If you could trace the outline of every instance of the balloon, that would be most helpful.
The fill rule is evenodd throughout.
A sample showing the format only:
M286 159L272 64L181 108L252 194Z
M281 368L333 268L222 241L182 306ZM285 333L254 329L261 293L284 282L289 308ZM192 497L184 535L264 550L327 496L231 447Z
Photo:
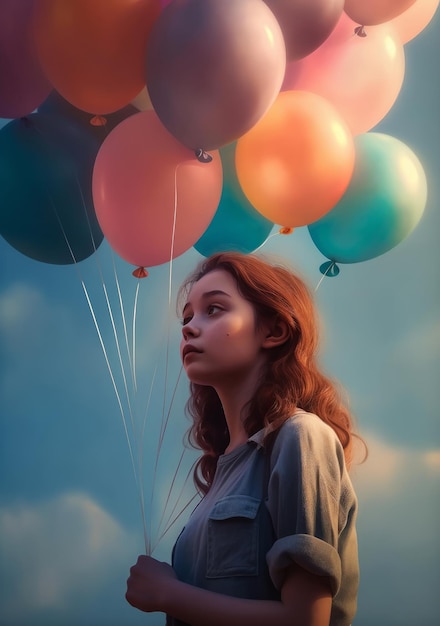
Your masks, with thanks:
M202 163L187 149L174 139L162 125L154 111L146 111L127 118L112 131L102 145L97 157L93 174L93 196L98 219L104 233L113 249L128 262L138 266L151 266L168 262L190 248L207 228L219 203L222 185L222 168L218 152L213 153L213 160L209 163ZM174 215L176 219L174 230Z
M216 252L228 250L238 251L246 254L254 251L266 240L274 224L257 212L252 206L244 195L238 182L235 170L235 144L230 144L220 149L220 154L223 170L223 187L220 202L212 221L203 235L193 246L198 252L207 257Z
M147 49L146 77L148 90L154 109L164 125L178 140L191 149L211 150L232 142L254 125L272 104L280 89L285 71L285 46L280 27L274 15L262 0L183 0L169 4L161 13L152 30Z
M35 38L40 61L48 78L59 93L77 108L96 114L114 112L126 105L139 93L145 84L144 71L144 53L147 40L153 23L160 11L158 0L44 0L39 0L36 6L34 24Z
M387 252L407 237L418 223L423 213L427 197L427 187L426 178L421 163L411 149L398 139L379 133L369 133L355 137L356 156L353 177L345 194L337 205L321 219L308 227L314 244L325 256L333 261L343 263L352 263L361 262L378 256Z
M264 0L273 12L281 27L286 45L287 60L297 60L309 54L321 45L330 34L336 25L342 13L344 6L344 0Z
M392 20L392 23L397 32L402 43L406 43L418 35L430 22L434 16L439 6L439 0L418 0L408 8L408 9Z
M354 35L356 24L343 14L332 34L314 53L299 61L288 64L282 90L298 89L314 92L329 100L336 107L346 120L353 134L358 134L368 131L382 119L393 105L400 91L403 82L405 65L403 46L390 23L368 28L367 37L359 37Z
M412 5L416 0L345 0L344 11L352 20L362 25L374 25L383 23L389 21L402 13Z
M103 236L96 219L91 194L91 178L93 165L99 146L97 140L76 125L69 125L67 121L36 113L9 123L0 132L0 234L17 250L33 259L52 264L69 264L80 261L92 254L102 241Z
M38 112L64 119L71 124L76 123L85 131L92 134L101 144L113 128L129 116L139 112L134 106L129 105L118 111L106 115L102 120L102 125L93 125L91 115L73 106L60 95L56 91L52 91L47 98L38 108Z
M318 219L333 207L345 191L352 173L354 160L354 149L353 140L345 122L332 105L319 96L307 92L293 91L281 93L269 111L255 127L237 141L236 158L237 176L243 190L252 205L268 219L280 225L292 227L308 224Z
M34 0L1 0L0 8L0 117L9 118L20 117L32 112L49 94L51 87L44 75L36 59L30 27L30 23L34 5Z

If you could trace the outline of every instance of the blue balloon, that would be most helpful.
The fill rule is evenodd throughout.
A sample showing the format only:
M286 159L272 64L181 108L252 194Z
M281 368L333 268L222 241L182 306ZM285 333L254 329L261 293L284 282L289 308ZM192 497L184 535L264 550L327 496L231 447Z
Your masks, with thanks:
M250 203L242 191L235 172L235 142L220 149L220 153L223 169L223 186L222 193L218 208L208 228L194 246L199 253L207 257L214 253L224 251L238 251L246 254L254 251L266 240L274 224L260 214Z
M309 225L308 230L315 245L328 259L341 263L353 263L365 261L385 253L397 245L409 235L421 219L427 201L427 185L425 173L419 159L408 146L396 138L380 133L365 133L355 137L355 163L353 175L345 194L333 209L319 220Z
M14 120L0 130L0 233L11 246L32 259L54 264L69 264L83 260L92 254L103 240L103 235L96 218L91 192L93 166L100 144L98 140L75 124L69 124L67 120L37 113Z

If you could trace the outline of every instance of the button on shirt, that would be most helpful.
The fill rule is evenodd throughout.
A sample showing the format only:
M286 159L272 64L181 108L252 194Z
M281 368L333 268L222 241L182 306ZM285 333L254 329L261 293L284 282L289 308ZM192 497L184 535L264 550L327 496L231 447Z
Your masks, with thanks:
M269 457L264 451L263 430L250 437L247 443L220 457L212 486L196 508L179 537L173 551L173 566L179 579L189 584L226 595L258 600L279 599L286 571L294 563L317 575L328 577L333 597L330 626L349 626L355 614L359 576L357 543L355 525L357 500L345 466L343 449L334 431L314 414L298 411L280 428ZM171 626L182 626L182 622L168 616L167 623Z

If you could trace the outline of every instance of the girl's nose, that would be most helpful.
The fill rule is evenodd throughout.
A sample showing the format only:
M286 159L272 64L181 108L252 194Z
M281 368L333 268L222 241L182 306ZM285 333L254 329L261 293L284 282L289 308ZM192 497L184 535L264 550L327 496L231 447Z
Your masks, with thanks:
M184 339L187 340L191 337L194 337L199 335L199 331L192 321L189 322L183 326L182 330L182 334Z

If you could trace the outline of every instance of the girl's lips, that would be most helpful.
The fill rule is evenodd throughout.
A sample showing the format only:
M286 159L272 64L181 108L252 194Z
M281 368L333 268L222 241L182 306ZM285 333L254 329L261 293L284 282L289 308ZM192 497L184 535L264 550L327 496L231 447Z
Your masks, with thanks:
M185 358L188 354L195 353L201 353L201 350L198 349L191 345L187 345L183 348L182 353L182 359L186 359Z

